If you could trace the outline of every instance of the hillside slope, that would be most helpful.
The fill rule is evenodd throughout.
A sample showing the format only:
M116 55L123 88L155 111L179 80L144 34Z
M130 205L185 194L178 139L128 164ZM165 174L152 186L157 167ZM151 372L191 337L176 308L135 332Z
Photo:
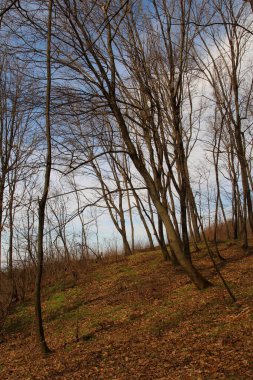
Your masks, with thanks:
M1 380L22 379L46 379L50 380L67 379L71 380L84 379L104 380L167 379L253 379L253 284L252 280L253 256L246 257L244 252L236 245L228 246L224 244L221 248L222 254L227 260L220 267L238 300L235 305L231 302L203 251L194 255L194 262L216 286L201 292L195 289L182 271L173 269L170 264L164 262L159 252L143 252L113 263L95 264L80 276L76 286L67 286L65 282L59 282L45 289L43 306L46 336L50 347L55 352L43 359L36 348L33 326L33 306L31 301L18 305L7 321L5 328L5 341L0 346L0 376Z

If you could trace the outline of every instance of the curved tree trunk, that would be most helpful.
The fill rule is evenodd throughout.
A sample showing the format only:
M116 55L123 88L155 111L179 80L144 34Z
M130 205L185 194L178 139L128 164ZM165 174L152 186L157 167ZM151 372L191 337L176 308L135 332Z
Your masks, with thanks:
M123 139L129 152L130 157L133 163L138 171L141 175L145 182L151 198L158 213L163 222L166 229L167 235L169 238L171 246L179 263L188 275L192 281L198 289L203 289L211 285L209 281L204 278L200 273L193 265L189 259L185 254L182 244L176 233L173 225L166 209L162 204L154 182L141 159L139 158L134 145L131 139L124 119L119 109L117 104L114 99L110 98L110 105L113 112L120 127Z

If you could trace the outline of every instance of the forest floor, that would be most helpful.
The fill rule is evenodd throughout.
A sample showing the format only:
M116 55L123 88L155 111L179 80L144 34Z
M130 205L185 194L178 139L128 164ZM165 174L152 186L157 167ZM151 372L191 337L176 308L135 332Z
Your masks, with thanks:
M4 341L0 346L0 380L57 379L131 380L140 379L150 380L225 379L232 380L253 379L253 255L247 255L238 245L225 243L220 245L221 254L228 260L218 265L237 298L237 302L233 303L224 289L210 262L204 249L193 255L194 263L215 286L199 292L181 270L175 269L168 263L164 262L161 253L157 251L137 253L130 257L113 262L93 264L81 275L76 284L68 284L64 281L59 281L43 290L43 311L47 341L53 353L45 357L41 356L37 348L34 329L34 316L32 299L17 305L6 322L4 330Z

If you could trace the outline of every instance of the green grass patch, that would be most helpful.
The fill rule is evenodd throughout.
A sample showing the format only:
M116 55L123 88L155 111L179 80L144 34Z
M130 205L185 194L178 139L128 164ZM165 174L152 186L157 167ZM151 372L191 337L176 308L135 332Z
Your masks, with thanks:
M59 293L74 289L76 286L76 282L74 279L70 278L65 278L60 280L59 281L58 279L54 285L48 286L44 288L43 289L43 293L46 298L49 298L56 293Z
M47 314L53 314L58 312L62 309L64 308L65 296L66 295L62 292L63 293L57 293L52 295L44 304L44 309Z
M135 277L139 274L136 271L136 270L131 267L127 266L123 266L118 268L118 272L121 276L121 274L127 277Z
M97 271L93 272L91 278L98 282L99 282L105 279L105 276L100 271Z
M49 298L55 294L61 292L65 290L65 285L63 280L56 282L55 284L46 288L45 287L44 294L45 294L47 298Z
M28 306L28 304L20 304L15 308L14 312L7 317L4 327L5 331L10 333L14 333L21 332L25 330L30 327L31 327L32 321L34 317L34 311L32 306Z

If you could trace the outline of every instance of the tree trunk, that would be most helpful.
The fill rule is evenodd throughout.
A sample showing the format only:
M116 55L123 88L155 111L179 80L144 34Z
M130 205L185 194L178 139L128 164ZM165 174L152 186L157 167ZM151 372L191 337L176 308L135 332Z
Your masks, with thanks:
M129 191L128 187L128 183L125 177L125 182L127 197L129 212L130 223L131 229L131 249L134 253L135 245L134 228L133 219L131 203Z
M4 178L1 178L0 185L0 272L2 268L2 240L3 222L3 208L4 190Z
M147 223L143 214L141 210L141 207L139 199L137 194L135 190L133 190L132 186L131 186L136 203L136 206L141 220L145 229L148 239L150 248L153 249L154 249L154 245L153 241L152 236Z
M156 186L153 180L141 159L139 158L134 145L131 140L126 126L125 121L117 105L114 100L110 97L110 104L113 112L118 122L122 135L124 141L129 152L130 157L133 163L138 171L141 175L145 182L151 198L157 211L163 222L170 240L172 248L179 263L191 279L198 289L203 289L211 285L209 281L204 278L192 264L188 257L186 257L183 248L182 243L176 234L175 230L166 209L162 204L160 200L159 194L157 192Z
M165 241L164 237L163 224L162 220L158 214L158 218L157 222L158 224L158 228L159 240L163 256L165 261L168 261L170 258L169 252L168 252Z
M44 181L44 187L42 197L39 203L38 218L39 216L38 229L38 241L37 264L37 270L35 284L35 298L36 330L41 351L45 354L51 352L47 345L45 338L42 315L41 298L41 285L43 266L44 251L43 246L44 225L45 219L45 211L48 194L50 184L51 164L52 166L51 157L51 123L50 119L51 87L51 37L52 15L52 0L49 0L48 5L48 20L47 43L47 79L46 102L46 138L47 148L46 167Z

